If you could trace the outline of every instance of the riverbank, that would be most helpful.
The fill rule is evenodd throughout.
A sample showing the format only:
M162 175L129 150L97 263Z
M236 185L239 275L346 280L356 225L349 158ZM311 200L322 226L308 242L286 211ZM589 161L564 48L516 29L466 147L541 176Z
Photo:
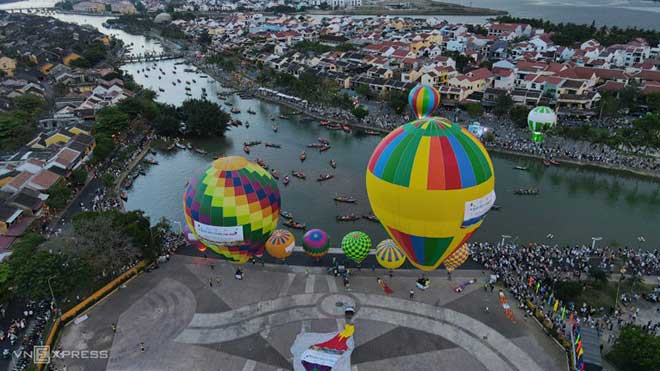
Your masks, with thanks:
M353 16L454 16L496 16L507 15L508 12L494 9L464 6L456 4L446 3L427 0L415 0L404 3L396 2L384 2L365 5L355 8L348 8L337 10L308 10L303 14L316 15L324 15L331 16L335 15L344 16L348 15Z

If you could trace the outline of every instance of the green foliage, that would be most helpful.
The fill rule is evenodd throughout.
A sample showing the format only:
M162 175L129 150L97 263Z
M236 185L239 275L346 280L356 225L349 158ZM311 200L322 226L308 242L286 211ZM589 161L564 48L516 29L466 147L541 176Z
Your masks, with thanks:
M96 143L92 156L92 162L98 163L108 158L115 148L114 142L110 135L104 134L96 134L94 136Z
M389 93L388 99L388 103L391 108L398 114L403 113L407 109L408 105L408 95L406 92L394 90Z
M617 116L621 107L621 101L615 96L611 94L604 94L602 98L597 102L595 109L599 116L606 117L612 117Z
M46 107L47 103L42 97L32 94L25 94L14 98L14 104L16 109L20 111L26 112L34 118L40 114Z
M194 136L223 136L228 129L227 124L231 117L225 112L215 103L207 100L195 99L189 99L184 101L180 109L182 119L186 124L188 133Z
M334 48L336 49L335 50L343 52L345 52L357 50L357 49L354 45L347 43L343 43Z
M454 51L450 51L445 53L445 55L450 57L455 61L456 65L456 70L461 73L465 73L466 68L469 64L475 62L472 58L465 55L461 53Z
M368 109L365 107L361 105L357 105L352 109L352 113L358 120L362 120L364 118L368 115Z
M311 102L336 106L351 109L352 105L350 97L346 94L342 95L339 90L339 86L334 80L321 77L313 73L307 72L303 72L298 79L291 75L286 73L274 74L274 81L276 85L283 87L291 94L305 99Z
M212 37L211 36L208 32L208 30L204 29L200 34L197 39L199 43L200 44L206 46L210 45L212 41Z
M112 135L128 129L130 122L129 114L123 111L120 105L106 107L97 112L96 117L96 123L94 127L94 133L99 134Z
M527 119L529 112L530 111L528 107L521 105L515 105L510 111L510 117L515 126L519 128L524 128L528 126Z
M294 49L300 52L305 52L309 51L314 52L319 54L327 52L333 49L330 46L322 44L318 42L306 41L307 40L296 43L293 47Z
M14 99L15 110L5 112L0 112L0 153L13 150L24 144L33 138L36 132L35 120L46 106L46 101L42 98L36 95L30 94L25 94Z
M115 179L113 175L109 173L106 173L102 175L101 180L105 188L111 188L113 187L115 183Z
M577 281L561 281L556 283L555 288L555 296L559 299L565 302L570 301L576 301L582 291L582 284Z
M223 69L227 71L234 71L240 63L240 61L237 55L229 53L215 53L206 57L206 62L208 63L215 64L219 66Z
M356 87L355 88L355 92L360 95L368 98L372 97L372 93L368 85L364 84L361 84Z
M152 122L152 126L158 135L167 136L176 136L179 134L180 124L180 119L178 118L178 114L174 106L161 104L159 105L159 109L158 113Z
M649 108L650 111L657 114L660 114L660 92L655 92L657 93L653 93L646 95L645 100L646 104Z
M63 10L72 11L73 9L73 4L69 1L64 1L57 4L56 3L56 7L58 4Z
M479 117L483 115L483 107L478 103L466 103L465 108L470 117L474 118Z
M84 185L87 179L88 173L82 168L78 168L72 172L71 177L72 182L76 185Z
M608 279L608 275L607 272L597 267L595 267L590 270L589 274L594 281L594 283L593 281L595 287L604 287L607 283Z
M648 114L632 122L632 127L620 128L612 132L603 128L595 128L588 125L583 125L575 127L558 126L552 131L557 134L571 139L587 141L593 143L605 144L611 147L616 147L623 144L630 147L634 147L638 149L645 148L656 148L660 147L660 114Z
M72 193L70 189L64 185L60 184L54 184L47 192L49 196L45 203L51 208L57 210L61 210L65 208L68 204L71 197Z
M507 115L513 106L513 101L511 97L507 94L502 94L497 97L495 104L493 108L493 112L496 116L501 117Z
M629 325L622 328L610 352L605 357L614 364L620 371L656 370L660 370L660 337L643 330L640 326L633 325Z

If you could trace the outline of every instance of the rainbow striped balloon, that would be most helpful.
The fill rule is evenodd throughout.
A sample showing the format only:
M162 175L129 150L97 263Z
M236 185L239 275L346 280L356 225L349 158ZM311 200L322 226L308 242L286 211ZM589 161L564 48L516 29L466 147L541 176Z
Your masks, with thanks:
M377 246L375 253L376 258L378 263L384 268L392 270L398 268L405 263L406 258L402 250L398 247L394 241L390 239L387 239L380 242Z
M408 123L394 130L383 139L375 149L368 164L366 179L367 192L372 209L391 237L404 252L413 265L424 270L434 270L460 246L466 242L481 224L495 200L493 167L490 157L479 140L466 130L444 118L425 117Z
M414 116L418 119L429 116L438 106L440 102L440 94L434 87L427 85L418 85L410 91L408 98L409 104L410 107Z

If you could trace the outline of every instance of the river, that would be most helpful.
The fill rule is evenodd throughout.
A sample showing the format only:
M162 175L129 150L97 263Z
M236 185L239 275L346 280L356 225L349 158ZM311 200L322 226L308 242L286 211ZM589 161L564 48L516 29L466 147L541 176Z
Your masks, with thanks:
M128 195L127 209L142 209L155 221L162 216L183 223L181 207L182 190L187 180L203 169L218 155L244 155L242 142L258 140L280 144L283 148L277 149L255 146L247 157L253 160L259 157L282 175L295 170L303 170L309 179L302 181L292 177L289 186L280 185L283 209L292 213L297 221L327 230L336 241L351 230L364 230L377 241L387 237L379 224L364 219L351 223L337 223L335 216L351 213L365 214L370 211L364 181L366 165L372 151L379 141L380 137L351 135L321 128L317 120L311 120L299 115L281 119L279 115L292 113L283 107L254 99L244 100L236 95L226 99L242 111L233 117L250 123L250 127L232 128L225 138L193 140L193 146L205 149L208 155L182 150L159 152L154 157L161 164L147 168L146 176L138 177ZM603 237L605 241L637 246L637 237L642 236L646 239L645 247L656 248L660 240L657 228L660 223L660 182L598 170L566 165L546 168L540 161L492 154L495 168L497 200L500 210L491 212L473 240L495 240L506 234L523 241L548 241L546 235L552 234L556 243L591 243L591 236ZM157 64L167 73L160 78L154 70L145 74L136 72L154 64L137 63L124 66L124 70L132 74L137 82L159 92L159 101L179 105L185 98L185 87L189 86L192 97L200 97L205 86L209 98L229 110L215 95L227 90L211 78L201 78L198 72L184 72L185 65L177 66L176 75L171 74L176 61L164 61ZM324 153L305 147L321 136L328 138L333 147ZM514 196L512 190L522 187L534 187L540 189L540 196ZM334 195L348 195L357 198L357 204L334 203ZM335 179L319 183L314 179L321 173L334 173ZM307 150L307 160L301 163L298 157L302 150ZM514 170L515 165L530 166L528 171ZM331 159L337 160L337 169L333 170L328 164ZM257 114L247 114L248 108L252 108ZM278 132L273 132L272 125L278 125ZM179 78L183 83L171 84Z

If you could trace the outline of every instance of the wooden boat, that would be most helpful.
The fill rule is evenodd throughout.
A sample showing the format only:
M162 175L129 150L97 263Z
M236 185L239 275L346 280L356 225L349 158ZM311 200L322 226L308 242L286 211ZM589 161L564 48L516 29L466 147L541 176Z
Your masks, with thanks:
M234 105L230 102L226 101L223 103L228 106L232 106Z
M161 92L162 92L166 91L162 88L159 88L160 93Z
M179 79L176 80L178 81L176 82L181 83L181 80Z
M262 143L261 141L250 141L248 142L244 142L244 146L254 146L258 145Z
M254 114L252 115L256 114L256 111L255 111L250 108L248 108L247 113L250 114Z
M361 217L355 214L351 213L352 214L337 216L336 219L339 222L346 222L359 220Z
M369 214L362 215L362 219L363 218L367 220L374 222L379 222L379 220L373 213L369 213Z
M287 220L283 222L284 225L291 228L304 230L306 229L306 225L301 223L296 222L292 220Z
M514 169L523 171L527 171L528 169L529 168L525 166L521 166L517 165L518 166L514 166Z
M190 87L185 87L186 92L187 91L190 91L191 90Z
M501 208L501 206L494 204L495 205L491 206L490 210L499 211Z
M351 127L345 124L343 124L342 123L341 128L345 133L349 133L349 135L352 131Z
M325 120L321 120L320 122L320 126L324 127L327 126L328 126L329 122L330 121Z
M300 179L306 179L306 175L301 171L292 171L292 175Z
M198 77L202 78L208 78L208 76L206 75L202 75Z
M381 135L381 133L377 131L368 129L364 131L365 133L365 134L369 135L373 135L377 136Z
M518 189L513 192L516 195L538 195L540 190L532 188L530 189Z
M551 165L550 161L544 159L543 162L544 166L549 167Z
M281 216L287 219L293 219L293 214L287 211L282 210L280 213Z
M317 179L317 181L321 182L324 181L331 179L335 176L331 174L321 174Z
M320 148L324 146L324 144L320 143L312 143L307 145L308 148Z
M193 81L191 82L196 83L196 80L194 79L191 80Z
M342 126L338 124L328 124L326 127L326 129L331 130L342 130Z
M126 201L128 197L126 192L124 191L123 190L120 194L120 198L125 201Z
M190 81L185 81L186 84L190 85Z
M279 177L279 172L277 170L273 169L271 172L272 176L276 179L279 180L280 176Z
M176 86L176 83L174 82L171 83L173 84L171 85Z
M556 160L552 159L549 160L549 161L552 165L557 166L561 165L560 164L560 162Z
M158 165L158 161L154 159L146 158L148 159L144 159L144 162L152 165Z
M300 161L304 161L306 158L306 154L304 150L300 155Z
M267 170L268 170L269 167L268 167L263 159L259 158L257 158L256 161L256 163L260 165L263 168ZM279 177L279 174L278 175Z
M250 147L248 146L244 146L243 149L246 154L249 154L250 152Z
M178 142L175 143L175 144L177 148L184 149L186 149L186 146Z
M194 148L194 151L200 154L207 154L208 152L206 150L199 148Z
M192 143L187 143L186 147L188 148L186 149L192 150L193 148L191 144Z
M357 200L353 197L347 196L335 196L334 199L334 201L338 202L347 203L356 203Z
M246 121L245 126L247 128L251 127L250 126L249 122Z
M320 137L317 139L319 143L327 145L331 144L330 143L330 142L327 138L321 137Z
M154 149L150 149L150 151L149 151L152 155L156 155L157 153Z
M281 148L281 145L273 143L266 142L265 145L265 147L276 148Z
M320 153L321 152L324 152L330 149L332 147L329 145L324 145L323 147L319 148Z
M272 129L274 132L278 132L279 127L277 125L273 125L272 128Z
M230 111L231 113L236 114L237 114L241 112L239 108L235 107L233 107Z
M176 145L177 144L174 143L170 144L170 145L166 147L167 151L169 151L173 150L176 146Z
M288 174L286 177L285 175L283 179L283 183L286 187L290 181Z
M222 101L226 100L226 97L224 95L218 94L217 93L217 98L220 100L224 100Z
M330 160L330 163L329 161L330 166L334 169L336 169L336 161L334 160Z

